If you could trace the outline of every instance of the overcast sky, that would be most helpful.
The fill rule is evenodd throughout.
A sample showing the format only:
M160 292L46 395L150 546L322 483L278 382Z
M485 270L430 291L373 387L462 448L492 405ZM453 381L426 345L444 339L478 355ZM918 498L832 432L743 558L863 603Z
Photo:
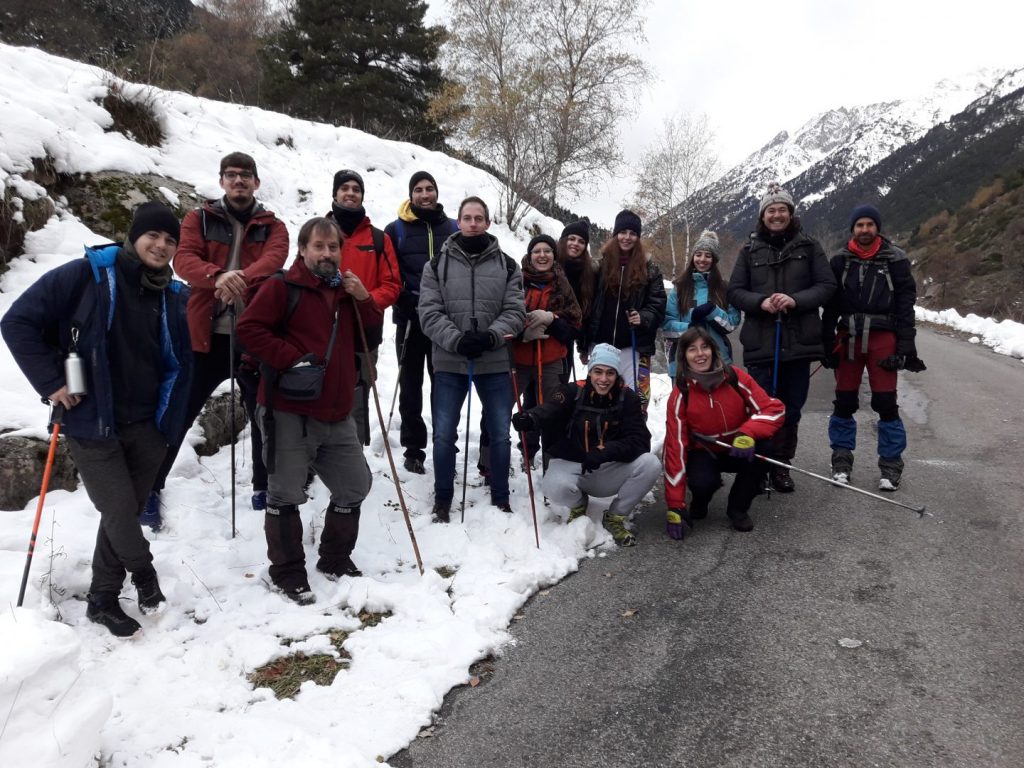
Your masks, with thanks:
M1013 0L932 0L862 0L858 2L795 0L771 3L748 0L650 0L647 9L646 42L641 52L655 76L647 90L638 92L638 116L620 130L625 158L634 163L659 131L663 117L677 110L708 115L723 165L731 168L783 130L793 131L816 114L835 107L861 105L916 95L943 78L965 74L981 67L1024 68L1024 7ZM580 202L580 212L607 224L631 192L628 169ZM443 23L446 11L444 0L429 0L428 22Z

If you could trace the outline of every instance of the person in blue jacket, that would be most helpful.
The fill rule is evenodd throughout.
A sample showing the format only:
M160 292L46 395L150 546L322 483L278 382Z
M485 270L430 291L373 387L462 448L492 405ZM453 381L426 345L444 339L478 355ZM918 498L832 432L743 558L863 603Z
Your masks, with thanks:
M192 356L186 313L189 289L173 278L169 263L177 248L179 222L171 210L158 202L148 202L137 209L125 243L86 248L86 259L76 259L45 274L16 299L0 324L0 331L14 358L34 389L62 411L62 430L87 493L100 514L86 617L122 637L133 635L141 626L120 608L119 597L127 571L132 574L141 613L157 612L164 603L150 548L137 519L170 443L179 440L185 427L185 407L191 378ZM69 392L64 360L73 351L84 361L85 393Z
M729 304L726 298L726 286L719 269L720 246L718 238L714 232L706 230L700 236L692 249L691 256L684 270L674 283L667 300L666 315L662 325L663 336L670 342L668 360L670 377L676 377L677 339L692 326L701 325L707 329L714 340L725 363L732 364L731 347L726 335L739 326L741 319L740 310Z

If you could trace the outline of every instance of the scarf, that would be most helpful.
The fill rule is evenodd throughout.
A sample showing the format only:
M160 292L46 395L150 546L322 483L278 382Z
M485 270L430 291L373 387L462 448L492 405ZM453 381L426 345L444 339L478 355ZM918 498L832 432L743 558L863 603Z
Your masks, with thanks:
M527 310L541 308L530 306L530 288L534 287L542 293L547 284L551 284L551 289L547 306L543 308L555 314L574 327L579 327L582 322L582 313L572 288L562 268L558 263L554 263L551 270L544 272L536 271L528 254L522 261L522 268L527 297Z
M357 227L366 217L365 208L361 206L356 209L348 209L340 206L336 203L332 203L332 213L335 222L346 236L351 236L354 231Z
M705 391L709 393L713 392L725 379L724 367L720 365L718 368L704 372L694 371L684 364L685 376L691 380Z
M154 270L143 263L134 248L133 243L124 243L122 251L131 263L139 267L140 282L143 287L149 290L160 292L168 287L172 278L172 270L169 264L165 265L161 268Z
M861 260L870 260L877 254L881 247L882 243L882 238L878 235L866 249L862 246L852 237L847 244L847 248Z

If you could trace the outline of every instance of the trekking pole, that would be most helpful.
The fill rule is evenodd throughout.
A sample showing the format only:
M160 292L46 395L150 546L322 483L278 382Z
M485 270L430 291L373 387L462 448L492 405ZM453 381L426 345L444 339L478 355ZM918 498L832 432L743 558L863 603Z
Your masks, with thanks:
M622 285L624 277L624 271L625 265L620 266L620 280L618 288L613 326L612 346L616 346L616 341L618 322L622 291Z
M542 348L542 340L536 339L536 361L537 368L536 391L538 404L542 405L544 402L542 385L543 377ZM510 363L514 366L514 360L510 359ZM508 345L511 351L511 344L509 341Z
M537 516L534 486L532 480L532 463L525 431L520 431L519 435L523 451L534 526L536 547L540 549L539 538L539 528ZM513 336L508 334L505 338L509 351L510 372L517 409L517 413L522 414L523 410L517 379L513 352L511 343ZM541 390L540 381L538 378L537 386L538 394Z
M421 576L425 573L418 545L404 497L390 444L385 433L384 443L397 495L411 541L418 568ZM370 369L370 384L379 423L383 429L384 423L383 415L376 383L376 368L368 346L367 338L359 309L353 300L353 310L356 320L364 353Z
M51 438L38 501L27 553L26 561L17 601L17 608L22 606L28 579L46 494L50 482L64 409L63 405L57 404L52 410L50 417Z
M780 359L782 320L782 313L777 311L775 322L775 331L772 379L772 390L770 394L775 397L777 393Z
M230 393L230 422L231 426L230 449L231 468L230 473L231 497L231 538L234 539L236 534L236 469L235 464L236 424L236 414L235 391L236 382L235 371L235 340L236 316L234 303L228 305L231 327L229 338Z
M753 454L757 458L770 464L798 472L826 482L834 486L847 489L893 505L908 509L918 514L919 519L926 514L933 516L927 512L924 505L918 507L876 494L832 479L767 457L759 454ZM725 449L729 449L733 446L718 440L709 440L700 438L706 442L711 442Z
M633 372L634 386L634 392L640 395L638 380L638 354L636 338L636 331L634 326L630 325L630 330Z
M406 323L399 352L398 369L395 386L391 403L385 434L385 440L390 431L394 412L400 385L400 379L403 365L404 365L409 332L409 322Z
M464 523L465 516L468 470L469 442L471 419L471 408L473 385L473 371L474 367L472 359L467 359L468 369L467 384L468 388L467 409L467 418L465 430L465 438L461 508L461 518L460 522Z

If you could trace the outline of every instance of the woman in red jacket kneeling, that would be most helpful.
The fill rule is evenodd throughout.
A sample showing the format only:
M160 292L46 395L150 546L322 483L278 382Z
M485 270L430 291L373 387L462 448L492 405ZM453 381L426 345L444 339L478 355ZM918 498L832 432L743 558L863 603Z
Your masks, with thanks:
M679 338L677 374L667 408L667 424L664 449L667 532L672 539L682 539L691 529L694 520L706 517L711 498L722 484L721 473L727 472L736 474L727 502L727 514L734 528L744 532L754 529L748 512L766 470L754 462L755 442L770 439L783 424L785 410L781 401L770 396L743 370L724 363L713 337L703 327L692 327ZM690 505L686 505L686 488L689 483L691 494ZM717 445L715 441L730 444L730 449Z

